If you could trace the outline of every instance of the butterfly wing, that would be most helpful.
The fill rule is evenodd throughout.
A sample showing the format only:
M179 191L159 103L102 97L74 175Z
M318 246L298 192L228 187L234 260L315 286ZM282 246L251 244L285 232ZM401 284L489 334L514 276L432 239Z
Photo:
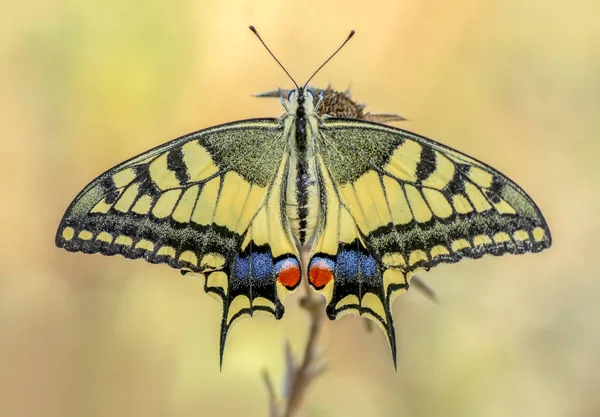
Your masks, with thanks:
M312 286L323 293L327 300L327 314L331 320L348 313L366 316L374 320L387 334L395 363L395 340L390 304L394 297L407 289L410 277L420 270L427 270L442 262L453 263L465 258L478 258L487 254L538 252L551 245L551 235L545 220L533 201L520 187L498 171L468 156L426 138L395 128L359 120L327 118L320 124L319 151L319 165L322 196L322 216L309 264L309 280Z
M165 263L172 267L205 276L205 291L223 302L223 314L221 330L221 362L228 329L237 318L263 311L280 319L283 314L282 298L301 281L297 250L293 244L282 208L282 194L288 162L282 123L277 119L255 119L218 126L181 137L131 159L109 170L94 180L75 198L62 219L56 237L56 245L69 251L110 255L119 254L128 258L142 258L151 263Z

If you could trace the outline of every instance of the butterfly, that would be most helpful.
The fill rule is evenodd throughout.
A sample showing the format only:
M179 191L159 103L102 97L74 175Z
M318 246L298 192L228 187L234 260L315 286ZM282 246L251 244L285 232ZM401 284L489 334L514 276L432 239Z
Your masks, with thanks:
M436 265L491 254L538 252L551 246L551 235L547 223L535 203L517 184L495 169L467 155L422 136L360 117L334 117L323 113L324 96L294 82L296 88L280 99L286 111L280 118L260 118L232 122L191 133L150 150L113 167L89 183L70 204L57 230L56 245L69 251L140 258L204 277L204 291L221 301L220 361L222 365L226 337L232 324L242 317L262 313L280 319L284 313L283 299L300 285L302 279L326 298L326 314L331 320L350 314L368 317L386 333L395 366L396 346L391 305L396 296L408 290L411 277ZM306 265L300 262L300 250L310 248L310 256ZM313 75L321 69L353 35L355 31ZM251 30L281 66L252 26ZM334 115L344 114L325 103Z

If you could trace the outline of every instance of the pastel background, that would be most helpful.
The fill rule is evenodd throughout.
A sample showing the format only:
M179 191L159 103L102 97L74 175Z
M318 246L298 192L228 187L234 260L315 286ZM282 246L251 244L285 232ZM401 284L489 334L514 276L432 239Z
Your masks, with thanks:
M283 368L283 343L289 339L296 353L302 350L307 330L307 314L298 307L298 295L286 299L286 315L282 321L261 317L243 321L230 332L223 371L218 371L219 304L204 294L201 283L167 267L116 258L68 253L54 248L54 233L67 204L91 179L116 163L182 134L232 120L282 114L278 100L255 99L250 94L291 84L246 26L254 24L275 53L300 83L355 29L358 34L312 82L317 86L347 87L374 112L396 112L411 120L398 126L426 135L474 156L501 170L527 190L544 212L553 233L554 247L540 254L484 259L440 266L422 276L440 295L440 306L413 290L393 304L398 343L398 371L394 371L384 335L377 329L369 333L360 319L349 317L326 324L320 342L331 368L312 386L302 412L304 416L524 416L599 416L600 408L600 282L597 261L600 214L600 3L592 0L527 0L277 1L259 0L235 1L33 0L3 3L0 30L0 412L1 416L144 416L267 416L267 397L259 373L266 368L278 382Z

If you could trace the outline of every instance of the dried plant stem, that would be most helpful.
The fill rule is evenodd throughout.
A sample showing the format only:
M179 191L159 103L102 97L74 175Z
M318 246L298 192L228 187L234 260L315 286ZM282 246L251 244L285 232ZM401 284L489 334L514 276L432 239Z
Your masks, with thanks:
M269 417L279 417L279 405L277 401L275 391L270 377L267 371L265 369L262 374L263 380L267 388L269 399Z
M295 371L291 383L283 417L289 417L293 416L301 404L309 385L312 380L325 371L326 367L324 364L319 365L316 362L319 358L317 347L318 337L322 326L323 316L323 299L314 295L306 282L306 294L301 300L301 306L308 311L310 318L309 334L301 364Z
M307 279L302 279L305 293L299 304L309 313L310 322L308 338L300 364L298 366L288 342L285 346L286 368L284 378L283 407L283 413L281 413L279 403L270 378L267 372L263 372L263 377L269 396L269 417L293 417L300 408L311 382L328 368L326 363L319 361L321 355L318 346L318 339L324 318L323 314L324 308L324 299L320 296L315 295L309 286Z

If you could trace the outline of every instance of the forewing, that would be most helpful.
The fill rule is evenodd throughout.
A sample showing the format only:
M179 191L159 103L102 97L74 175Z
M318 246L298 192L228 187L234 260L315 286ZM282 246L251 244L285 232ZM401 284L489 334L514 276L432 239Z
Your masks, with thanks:
M466 257L477 258L487 254L538 252L551 245L551 235L543 216L531 198L517 185L498 171L468 156L423 137L392 127L356 120L331 118L323 120L320 126L319 146L323 215L309 266L310 283L324 293L328 301L327 312L331 320L347 313L365 315L375 320L387 333L395 360L394 332L390 307L393 297L400 291L407 289L410 277L418 270L426 270L442 262L456 262Z
M283 173L288 164L282 127L278 119L257 119L227 124L196 132L174 140L120 164L95 179L75 198L62 219L56 237L56 245L67 250L108 255L119 254L128 258L141 258L153 263L164 263L183 272L191 272L205 276L205 290L222 301L221 360L228 329L237 318L257 312L266 312L279 319L283 314L282 298L299 284L300 273L296 249L292 242L286 220L282 215L281 192L285 186Z

